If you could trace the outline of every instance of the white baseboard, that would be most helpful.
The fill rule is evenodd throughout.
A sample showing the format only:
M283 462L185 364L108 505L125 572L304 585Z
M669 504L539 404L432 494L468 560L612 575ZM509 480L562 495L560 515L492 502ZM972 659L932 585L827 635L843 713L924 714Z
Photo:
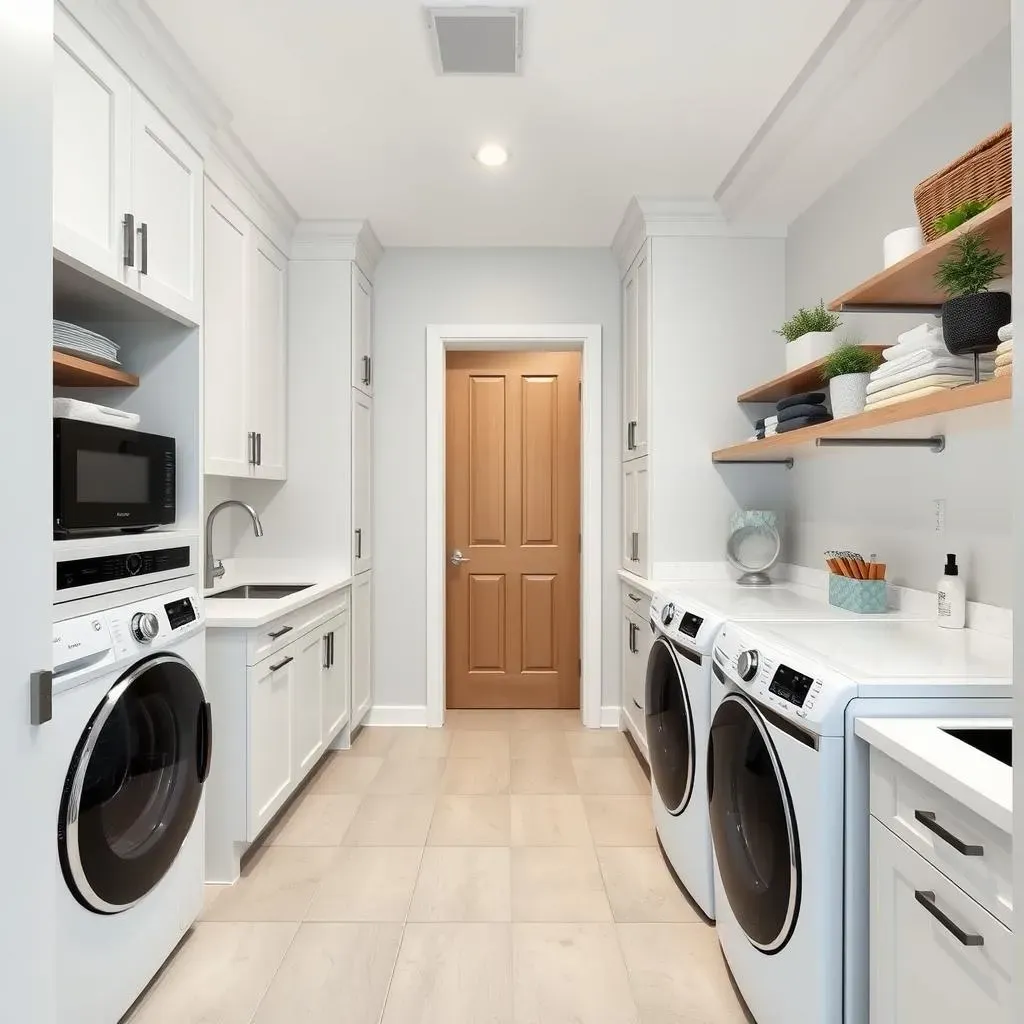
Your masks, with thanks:
M378 726L395 727L425 727L427 723L427 707L423 705L398 705L388 706L374 705L367 714L363 724L370 727Z
M601 713L600 724L601 728L620 728L621 708L616 705L614 706L602 706Z

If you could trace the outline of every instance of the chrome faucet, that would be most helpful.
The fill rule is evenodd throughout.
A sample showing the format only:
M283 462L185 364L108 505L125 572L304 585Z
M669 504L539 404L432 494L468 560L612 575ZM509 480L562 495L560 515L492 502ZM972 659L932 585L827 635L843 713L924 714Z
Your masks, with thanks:
M212 548L212 535L214 519L220 511L231 506L237 506L243 508L249 515L252 521L255 537L263 537L263 526L257 513L250 505L235 499L229 499L218 504L211 509L206 519L205 542L204 589L208 590L213 588L216 580L223 576L225 571L222 561L213 557Z

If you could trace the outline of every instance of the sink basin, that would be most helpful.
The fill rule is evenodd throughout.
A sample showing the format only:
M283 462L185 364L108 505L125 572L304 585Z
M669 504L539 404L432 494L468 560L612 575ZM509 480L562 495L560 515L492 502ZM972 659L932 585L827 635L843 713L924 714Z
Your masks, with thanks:
M1012 729L1007 727L982 727L980 728L950 728L942 729L949 735L1012 768Z
M208 599L251 599L255 600L280 599L309 588L314 584L289 585L285 584L249 584L238 586L227 590L205 594Z

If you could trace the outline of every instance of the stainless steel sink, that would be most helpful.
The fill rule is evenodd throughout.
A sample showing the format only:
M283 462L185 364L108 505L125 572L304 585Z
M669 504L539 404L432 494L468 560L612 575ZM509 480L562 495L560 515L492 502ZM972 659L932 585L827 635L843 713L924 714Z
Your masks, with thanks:
M283 584L247 584L225 590L206 594L207 599L251 599L255 600L280 599L309 588L314 584L287 585Z

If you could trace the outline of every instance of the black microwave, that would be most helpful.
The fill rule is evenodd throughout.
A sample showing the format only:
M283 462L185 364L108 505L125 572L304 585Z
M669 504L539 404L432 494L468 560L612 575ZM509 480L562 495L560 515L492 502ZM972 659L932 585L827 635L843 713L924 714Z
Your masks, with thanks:
M58 536L80 533L112 531L138 531L171 524L176 520L176 452L174 439L113 426L63 418L54 418L53 479L54 533Z

